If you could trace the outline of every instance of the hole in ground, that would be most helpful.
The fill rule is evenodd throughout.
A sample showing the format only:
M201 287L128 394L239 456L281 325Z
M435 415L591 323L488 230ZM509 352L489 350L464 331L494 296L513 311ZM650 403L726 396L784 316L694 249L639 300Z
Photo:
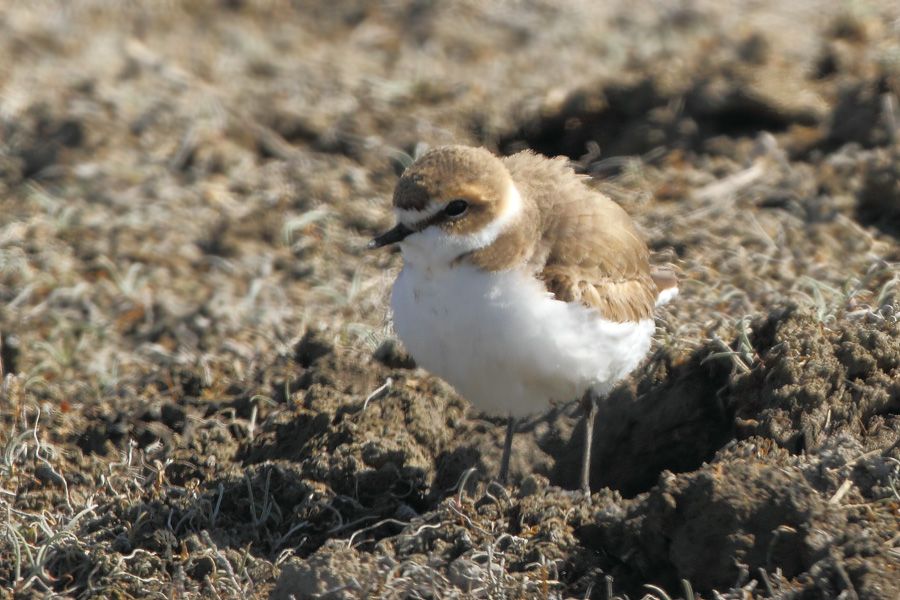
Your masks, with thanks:
M867 168L862 189L858 195L856 216L858 221L866 225L876 227L884 233L900 239L900 182L900 167L895 160L900 153L896 153L877 156Z
M590 145L597 144L603 158L644 154L659 147L703 151L704 141L717 136L754 137L762 131L781 132L794 124L813 125L818 117L810 113L786 110L748 91L740 81L714 82L709 78L700 78L678 91L662 92L651 77L635 84L610 86L593 90L578 90L571 93L558 111L521 124L518 128L501 138L498 145L502 152L510 154L527 148L548 156L565 155L575 160L586 158Z
M700 347L684 364L645 376L636 386L621 386L604 401L594 427L591 486L595 490L605 487L618 490L624 497L632 497L649 489L658 482L660 472L667 470L678 473L693 471L734 438L733 411L718 400L718 392L728 382L729 370L721 363L700 363L712 350ZM547 444L546 451L558 458L549 476L553 484L572 489L577 487L584 439L583 424L579 422L570 440L563 444L549 440L537 440L540 445Z

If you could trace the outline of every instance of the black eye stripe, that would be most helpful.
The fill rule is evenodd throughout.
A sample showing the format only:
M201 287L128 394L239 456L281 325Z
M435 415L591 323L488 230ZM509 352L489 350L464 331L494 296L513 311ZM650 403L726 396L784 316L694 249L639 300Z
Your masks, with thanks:
M456 217L465 213L469 209L469 204L466 200L460 199L454 199L448 203L444 210L444 214L451 217Z
M461 216L467 212L470 207L468 201L461 199L454 199L445 206L444 209L429 216L409 226L414 232L422 231L431 226L440 224L447 221Z

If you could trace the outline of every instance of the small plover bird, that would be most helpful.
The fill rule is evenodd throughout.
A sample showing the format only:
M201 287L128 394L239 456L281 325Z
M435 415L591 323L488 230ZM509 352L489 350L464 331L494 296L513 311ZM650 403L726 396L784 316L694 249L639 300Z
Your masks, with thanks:
M506 482L516 419L544 409L551 403L582 399L585 415L585 437L580 484L588 494L592 435L598 401L640 364L648 352L655 329L654 308L678 294L674 273L651 268L648 250L627 213L616 203L586 185L586 177L575 174L564 157L550 159L525 151L500 159L482 147L448 146L428 150L403 173L392 196L397 226L370 241L370 249L399 243L404 265L393 286L391 303L395 331L417 363L449 383L479 410L509 417L499 480Z

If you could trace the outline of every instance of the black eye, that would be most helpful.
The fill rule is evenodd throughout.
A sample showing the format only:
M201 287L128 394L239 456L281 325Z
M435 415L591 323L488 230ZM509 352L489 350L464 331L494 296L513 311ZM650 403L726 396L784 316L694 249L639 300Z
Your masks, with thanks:
M460 199L455 199L448 203L444 210L444 212L447 216L456 217L465 213L468 209L469 205L467 201Z

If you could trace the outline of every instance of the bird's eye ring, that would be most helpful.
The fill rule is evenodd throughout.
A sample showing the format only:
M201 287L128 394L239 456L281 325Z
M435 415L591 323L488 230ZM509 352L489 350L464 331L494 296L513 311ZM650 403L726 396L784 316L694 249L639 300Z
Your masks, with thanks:
M450 217L458 217L466 213L469 207L469 203L465 200L461 199L454 199L448 203L444 210L445 214Z

